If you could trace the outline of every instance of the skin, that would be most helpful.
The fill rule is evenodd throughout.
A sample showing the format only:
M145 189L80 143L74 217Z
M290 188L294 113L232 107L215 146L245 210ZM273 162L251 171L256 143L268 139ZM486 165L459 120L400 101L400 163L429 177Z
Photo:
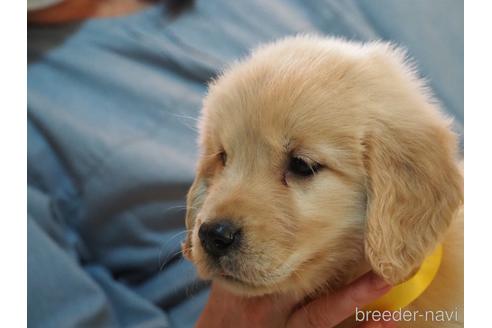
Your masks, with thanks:
M218 284L213 284L208 302L196 326L197 328L214 327L246 327L285 327L289 328L334 327L352 315L356 307L360 308L381 296L389 290L390 286L373 273L368 273L347 286L334 293L321 296L304 305L300 305L288 297L263 296L250 298L245 298L229 292ZM377 321L379 322L364 322L360 327L366 328L371 327L395 327L396 323L392 322Z
M80 21L91 18L98 18L119 16L123 16L140 10L146 7L154 1L146 0L100 0L96 1L92 0L67 0L50 7L38 10L28 12L28 22L31 24L59 24Z

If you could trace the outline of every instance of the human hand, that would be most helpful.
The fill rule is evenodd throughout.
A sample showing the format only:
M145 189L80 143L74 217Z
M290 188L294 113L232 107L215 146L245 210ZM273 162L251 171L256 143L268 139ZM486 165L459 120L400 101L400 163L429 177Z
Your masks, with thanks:
M208 302L197 323L196 328L249 327L260 327L315 328L328 328L336 326L354 313L356 307L361 308L389 291L391 287L373 273L368 273L347 286L331 294L325 294L300 307L295 301L286 296L266 296L247 298L233 294L214 283ZM372 327L394 327L396 323L380 321L378 322L364 322L361 327L367 328Z

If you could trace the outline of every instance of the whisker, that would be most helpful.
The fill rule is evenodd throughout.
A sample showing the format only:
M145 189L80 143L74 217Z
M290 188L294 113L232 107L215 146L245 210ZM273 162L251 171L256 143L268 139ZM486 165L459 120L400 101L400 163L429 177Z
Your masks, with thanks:
M179 210L185 209L188 207L185 205L177 205L173 206L167 207L164 213L165 213L170 210L181 209Z
M189 116L177 114L173 114L173 116L177 117L179 122L183 124L186 127L195 132L199 132L199 131L198 127L194 125L191 125L187 122L179 119L181 119L190 120L196 122L194 123L198 123L200 120L197 118Z
M200 118L192 116L190 116L183 114L171 114L174 116L179 118L183 118L195 121L196 122L200 122Z
M171 256L167 255L164 256L164 260L162 260L163 258L163 252L166 247L178 237L182 236L184 234L189 233L193 230L191 229L185 229L173 235L164 242L164 244L159 247L158 264L158 266L162 269L163 264L165 265L166 262L171 258L180 253L178 253Z
M171 259L178 255L183 253L184 250L181 250L173 254L168 258ZM167 259L166 261L164 261L159 269L159 271L162 271L166 265L167 264L169 263Z

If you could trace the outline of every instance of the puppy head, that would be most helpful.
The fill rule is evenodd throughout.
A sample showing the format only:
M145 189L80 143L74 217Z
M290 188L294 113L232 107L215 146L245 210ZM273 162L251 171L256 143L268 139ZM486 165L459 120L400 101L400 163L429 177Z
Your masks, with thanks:
M235 291L251 295L279 292L310 293L320 288L335 287L349 278L366 259L375 271L393 284L408 277L440 239L462 199L461 175L455 164L455 138L418 80L404 62L402 54L387 44L373 43L364 45L333 39L295 37L262 47L245 60L236 64L211 85L203 106L200 141L202 152L195 180L188 195L187 227L191 230L183 247L185 255L192 260L203 278L216 280Z

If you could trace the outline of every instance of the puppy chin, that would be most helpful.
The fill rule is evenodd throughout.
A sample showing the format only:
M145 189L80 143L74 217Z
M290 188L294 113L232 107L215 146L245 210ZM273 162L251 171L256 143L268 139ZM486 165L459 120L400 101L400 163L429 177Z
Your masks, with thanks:
M266 285L258 285L243 281L235 278L231 276L223 275L218 275L212 280L217 283L218 283L225 288L231 292L240 295L246 296L248 297L261 296L269 294L277 293L279 292L278 288L276 284Z
M232 274L227 273L223 270L215 265L210 263L209 262L205 253L197 247L190 252L189 259L195 266L198 276L203 280L208 280L217 283L234 294L246 296L250 297L282 292L282 290L278 288L282 283L273 282L266 284L258 284L260 283L246 281L237 277Z
M301 297L305 296L305 291L296 289L298 277L293 276L289 276L282 279L265 282L256 282L246 281L224 273L214 273L209 280L219 284L231 292L238 295L249 297L253 297L277 294L289 294L297 297Z

